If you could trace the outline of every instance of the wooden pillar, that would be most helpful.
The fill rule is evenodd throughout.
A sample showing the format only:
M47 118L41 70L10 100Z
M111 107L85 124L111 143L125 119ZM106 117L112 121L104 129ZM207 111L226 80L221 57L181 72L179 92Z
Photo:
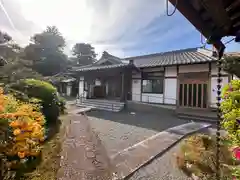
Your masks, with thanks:
M62 96L62 83L60 81L59 86L59 92Z
M125 75L123 71L121 74L121 101L125 101L125 77L124 79Z
M179 109L180 105L179 99L180 85L179 71L179 65L177 65L176 69L177 67L176 71L177 69L177 85L176 98L176 108Z

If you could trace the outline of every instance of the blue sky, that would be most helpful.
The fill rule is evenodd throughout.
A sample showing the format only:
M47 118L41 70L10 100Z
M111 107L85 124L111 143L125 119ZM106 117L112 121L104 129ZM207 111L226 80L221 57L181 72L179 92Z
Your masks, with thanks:
M71 49L74 44L78 42L83 42L90 43L95 47L96 51L99 55L105 50L114 55L121 57L135 56L140 55L201 46L200 37L200 33L177 11L173 16L169 17L166 14L166 0L50 0L1 0L0 13L0 29L7 32L20 44L24 46L29 43L29 38L35 33L40 32L45 29L47 25L56 25L64 36L67 42L66 53L71 55ZM227 51L240 51L240 45L233 42L227 45ZM174 9L170 4L170 12Z

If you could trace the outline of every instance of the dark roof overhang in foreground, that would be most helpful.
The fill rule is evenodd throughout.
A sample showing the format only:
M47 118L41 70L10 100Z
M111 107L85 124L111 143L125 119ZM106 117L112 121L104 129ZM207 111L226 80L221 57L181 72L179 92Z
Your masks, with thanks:
M221 41L222 38L228 36L236 36L236 41L240 41L240 1L238 0L169 0L173 6L175 6L203 35L207 38L210 44L212 44L219 50L225 49L224 45Z

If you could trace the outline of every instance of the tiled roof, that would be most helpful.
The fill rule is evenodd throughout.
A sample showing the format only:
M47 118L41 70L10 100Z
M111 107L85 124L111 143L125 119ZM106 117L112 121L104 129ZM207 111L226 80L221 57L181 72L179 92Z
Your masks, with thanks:
M160 66L167 66L185 64L194 64L208 62L216 61L217 59L216 58L212 56L212 52L209 50L204 49L200 48L189 48L191 49L187 49L172 51L166 52L153 54L140 56L130 57L121 60L126 61L133 60L134 64L137 68L149 67ZM130 65L125 63L119 63L121 64L103 65L94 64L83 66L78 67L74 67L73 66L72 71L76 71L80 72L97 70L124 67L126 67Z
M240 52L228 52L230 53L225 53L226 56L240 56Z
M125 60L133 60L135 65L138 67L147 67L162 66L166 66L184 64L192 64L208 62L215 61L217 59L204 53L197 48L190 48L192 49L188 49L173 51L160 53L147 55L133 57L125 58Z
M80 72L91 71L105 69L111 69L116 68L129 67L129 64L125 64L123 63L121 64L105 65L94 66L88 67L80 67L72 69L74 71Z
M93 64L100 64L105 61L108 61L112 63L113 64L121 64L122 63L121 58L114 56L105 51L104 51L100 59Z
M56 74L52 76L48 76L44 77L44 79L52 82L71 82L76 80L76 79L68 75L66 74L68 73L59 73L57 74Z

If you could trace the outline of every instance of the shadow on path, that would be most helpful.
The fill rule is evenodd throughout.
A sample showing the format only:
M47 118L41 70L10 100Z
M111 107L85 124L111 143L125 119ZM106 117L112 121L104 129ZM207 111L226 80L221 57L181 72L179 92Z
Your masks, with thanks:
M172 112L168 110L160 109L161 113L156 114L139 112L133 112L136 114L130 114L132 113L127 111L117 112L119 113L113 112L103 111L97 110L93 110L89 112L86 112L87 116L92 117L99 118L99 119L112 121L123 124L126 124L143 128L150 129L157 131L162 131L169 128L183 124L190 122L191 121L185 120L181 120L176 117Z

